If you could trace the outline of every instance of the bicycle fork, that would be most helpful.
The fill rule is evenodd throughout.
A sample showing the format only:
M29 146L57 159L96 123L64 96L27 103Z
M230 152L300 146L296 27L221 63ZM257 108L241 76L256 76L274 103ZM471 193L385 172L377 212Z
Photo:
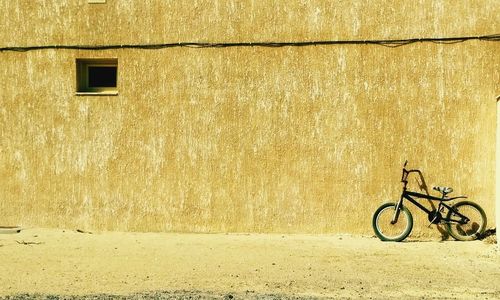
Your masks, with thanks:
M399 201L396 205L395 212L393 218L391 222L391 224L393 224L397 223L401 209L403 201L403 197L402 195Z

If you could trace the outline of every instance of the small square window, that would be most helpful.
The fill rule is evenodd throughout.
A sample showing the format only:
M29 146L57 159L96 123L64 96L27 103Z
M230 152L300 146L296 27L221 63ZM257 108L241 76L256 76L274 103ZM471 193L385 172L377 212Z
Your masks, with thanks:
M77 93L117 94L117 59L76 59L77 77Z

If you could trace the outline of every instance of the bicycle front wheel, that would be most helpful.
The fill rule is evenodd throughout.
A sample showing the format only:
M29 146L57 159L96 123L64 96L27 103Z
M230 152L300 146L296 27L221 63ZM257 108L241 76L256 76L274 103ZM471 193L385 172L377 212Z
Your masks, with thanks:
M477 239L483 233L486 226L486 216L484 210L476 203L468 201L465 201L454 204L449 211L446 218L448 223L446 225L448 233L456 239L462 241L469 241ZM465 221L465 217L470 221Z
M402 206L400 209L400 213L397 222L393 224L392 222L394 215L396 211L396 203L386 203L379 207L376 211L373 216L372 225L376 235L380 240L385 241L396 241L398 242L404 240L410 233L412 229L413 225L413 220L412 216L410 212L406 207Z

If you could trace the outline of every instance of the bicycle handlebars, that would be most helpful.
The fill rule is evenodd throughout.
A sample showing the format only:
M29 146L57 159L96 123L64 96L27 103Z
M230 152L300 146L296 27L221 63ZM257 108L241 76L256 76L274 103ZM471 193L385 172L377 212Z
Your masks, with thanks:
M414 172L419 173L421 173L421 171L417 169L413 169L407 170L406 168L408 161L406 160L403 166L402 175L402 177L401 182L405 183L409 182L407 180L409 174Z

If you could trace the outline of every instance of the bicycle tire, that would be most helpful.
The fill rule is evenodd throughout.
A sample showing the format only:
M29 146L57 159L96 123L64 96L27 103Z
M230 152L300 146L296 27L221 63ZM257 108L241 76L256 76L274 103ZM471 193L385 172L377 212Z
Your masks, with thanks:
M396 224L391 224L392 218L394 214L396 207L396 203L385 203L376 210L373 216L372 222L372 226L376 235L380 240L385 241L392 241L399 242L404 240L410 233L412 229L413 225L413 218L411 213L406 207L402 206L398 221ZM389 231L393 231L396 233L394 235L389 233Z
M479 238L484 231L486 227L486 221L487 223L486 215L483 209L477 204L473 202L469 201L464 201L453 204L452 209L448 211L446 219L450 220L450 218L454 216L454 211L457 211L465 216L471 220L466 224L462 224L451 222L446 223L446 227L448 232L451 236L457 240L462 241L471 241Z

